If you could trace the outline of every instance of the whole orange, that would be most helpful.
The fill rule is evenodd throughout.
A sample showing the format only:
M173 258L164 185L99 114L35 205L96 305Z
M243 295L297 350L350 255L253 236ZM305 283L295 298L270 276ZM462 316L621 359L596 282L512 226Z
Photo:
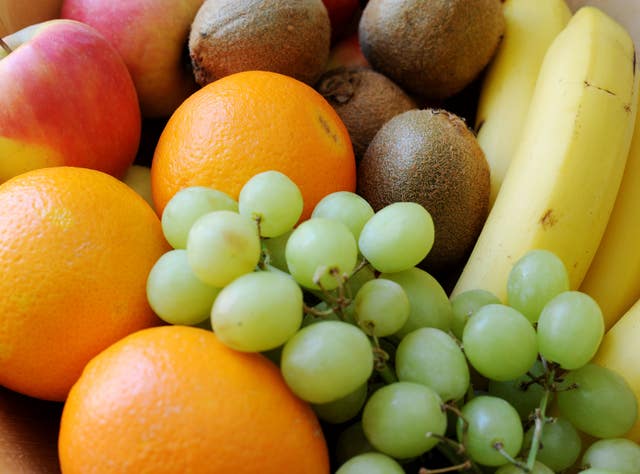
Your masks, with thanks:
M58 444L61 467L64 474L137 473L296 474L327 474L329 470L327 447L317 419L312 410L289 390L277 366L260 354L237 352L221 343L212 331L188 326L164 326L139 331L124 338L98 355L89 363L72 389L63 409Z
M104 348L133 331L160 323L146 300L146 278L154 263L168 248L157 215L146 201L124 183L100 171L74 167L51 167L30 171L10 179L0 186L0 385L33 397L62 401L88 361Z
M355 159L348 132L338 115L327 101L311 87L291 77L276 73L263 71L247 71L230 75L209 84L186 99L170 118L158 141L151 165L153 198L157 212L162 212L168 200L179 190L190 185L210 186L237 198L241 188L248 179L261 171L276 170L288 175L300 188L304 199L303 219L309 217L316 203L327 194L339 190L355 191Z

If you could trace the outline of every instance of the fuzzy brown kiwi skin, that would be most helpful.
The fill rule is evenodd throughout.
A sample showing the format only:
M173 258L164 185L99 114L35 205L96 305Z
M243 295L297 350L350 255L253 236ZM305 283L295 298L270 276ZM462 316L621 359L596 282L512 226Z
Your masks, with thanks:
M424 109L405 112L396 116L383 125L371 142L358 166L357 192L367 200L375 210L397 201L412 201L422 205L431 213L435 228L435 239L433 247L420 266L428 271L438 274L457 267L465 259L475 243L488 214L490 185L488 163L473 133L462 119L447 111L435 109Z
M504 32L505 24L501 0L369 0L363 11L359 25L359 40L363 54L375 70L382 72L409 93L432 99L445 99L459 92L472 82L488 64L496 50Z
M321 0L205 0L192 22L188 46L194 74L198 85L203 86L215 80L237 72L249 70L266 70L288 75L312 86L322 73L328 59L331 37L331 29L327 10Z
M334 108L347 128L352 142L357 163L361 160L369 144L381 126L393 117L403 112L417 108L416 102L398 86L384 75L369 68L363 67L335 68L323 74L318 82L316 88Z

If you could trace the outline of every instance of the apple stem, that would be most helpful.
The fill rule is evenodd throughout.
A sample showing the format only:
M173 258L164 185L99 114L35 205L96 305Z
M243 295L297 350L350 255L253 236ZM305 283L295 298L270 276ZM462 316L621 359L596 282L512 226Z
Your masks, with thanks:
M0 39L0 46L7 54L11 54L13 51L9 45L1 38Z

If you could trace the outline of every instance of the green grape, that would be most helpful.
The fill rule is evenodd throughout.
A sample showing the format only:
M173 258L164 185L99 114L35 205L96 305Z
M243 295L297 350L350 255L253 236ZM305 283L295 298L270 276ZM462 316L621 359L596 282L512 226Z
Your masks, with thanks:
M388 279L400 284L408 296L410 304L410 311L408 319L404 326L394 335L400 339L413 330L423 327L435 327L446 332L451 328L452 314L451 304L445 291L437 280L424 270L415 267L405 271L394 273L381 273L380 278Z
M194 325L200 323L208 318L214 301L220 290L203 282L195 276L188 263L186 249L174 249L162 255L156 262L149 273L146 284L146 292L149 303L154 312L164 321L171 324Z
M347 284L348 290L350 295L356 295L362 286L367 282L374 279L376 277L375 272L370 265L366 265L361 267L356 271L350 275Z
M360 386L354 391L336 400L322 404L312 404L312 408L320 419L329 423L336 424L343 423L352 419L360 412L367 398L368 392L368 387L366 383Z
M482 375L490 379L501 381L512 380L526 373L536 360L538 354L536 333L530 321L516 310L508 306L500 304L488 304L477 310L467 323L464 329L462 341L465 353L472 366Z
M350 459L360 454L375 451L367 439L364 433L361 420L358 420L345 428L337 434L333 451L336 465L342 465Z
M395 357L395 368L399 380L423 384L435 390L444 401L457 400L463 397L469 387L470 377L469 370L466 359L461 349L453 338L442 330L434 328L419 328L406 335L398 345Z
M551 251L540 249L536 249L528 252L515 263L508 276L507 285L507 292L508 304L519 311L532 322L536 322L543 308L548 301L561 292L569 290L569 279L567 270L562 260Z
M293 231L291 230L276 237L261 239L264 253L265 253L265 260L268 264L285 272L289 273L285 255L286 244L290 235Z
M577 429L597 438L609 438L622 437L634 424L637 417L637 403L634 393L624 378L615 371L594 364L589 363L578 369L570 372L566 375L557 395L558 406L561 414L571 422ZM571 388L575 383L578 388Z
M303 199L300 189L289 177L278 171L270 170L254 175L244 184L240 191L238 201L239 213L253 219L259 219L260 237L275 237L292 230L300 218L303 210Z
M401 465L391 457L381 453L372 452L358 455L352 458L340 466L335 474L404 474L405 472Z
M373 371L373 359L372 348L368 338L360 329L348 323L339 321L322 321L303 328L285 343L281 357L281 370L285 380L294 393L304 400L317 404L327 403L339 399L354 391L368 380Z
M322 217L340 221L346 225L352 233L357 241L366 222L374 215L374 211L370 204L363 198L355 193L347 191L339 191L329 194L319 201L312 212L311 217Z
M636 474L640 473L640 445L629 439L623 438L610 438L597 440L587 448L582 457L582 465L593 468L609 470L618 472L622 474Z
M603 337L605 328L603 315L599 306L593 298L586 294L578 291L565 291L551 299L545 306L540 315L537 326L537 336L539 351L542 356L548 360L558 363L563 368L569 370L577 369L590 361L595 354Z
M554 474L554 471L541 462L536 460L533 469L528 473L523 469L513 464L507 464L502 466L496 470L494 474Z
M161 223L165 239L175 248L186 248L189 230L198 218L210 212L221 210L225 210L237 212L239 203L228 195L218 190L202 186L189 186L178 191L167 203L162 213Z
M246 217L232 211L213 211L197 219L189 233L186 249L189 263L196 276L206 283L216 287L222 288L239 276L253 271L259 262L261 254L261 246L255 223Z
M442 408L442 401L436 392L427 386L410 382L395 382L378 389L370 396L365 405L362 416L362 424L365 435L369 441L377 450L394 458L401 459L418 456L432 449L440 440L435 436L431 436L430 433L440 436L444 435L447 424L447 418L445 412Z
M473 289L462 292L456 295L451 298L452 312L452 319L451 330L456 337L461 341L464 328L469 318L479 308L488 304L499 304L500 300L496 295L486 290L480 289Z
M504 381L489 380L488 385L488 393L503 399L510 403L517 411L523 421L528 420L535 409L539 404L544 393L544 389L542 385L538 383L533 383L529 373L534 377L538 377L544 373L544 368L540 360L536 360L531 369L525 374L512 380Z
M523 441L523 428L517 411L507 402L501 398L485 395L481 395L472 399L463 406L461 412L468 424L465 432L465 424L462 418L458 418L457 429L457 437L460 442L465 443L469 456L477 463L488 466L501 466L509 462L497 448L497 444L501 445L503 450L511 457L515 457L520 451Z
M375 269L381 272L394 273L410 269L422 261L432 248L434 240L434 226L432 218L428 211L421 205L413 202L396 202L385 207L376 212L365 224L358 239L358 245L361 253L371 264Z
M609 470L597 468L590 468L583 470L579 471L579 474L625 474L625 473L618 471Z
M223 343L236 350L248 352L258 352L273 349L285 343L300 328L303 315L303 297L302 290L290 276L284 273L265 272L260 271L245 274L237 278L221 290L211 310L211 322L213 330Z
M357 244L350 230L340 221L317 217L308 220L299 225L291 234L287 242L285 252L287 265L291 274L299 284L306 288L331 290L336 288L340 283L339 279L330 272L334 270L341 274L350 274L357 262Z
M409 299L401 285L389 279L379 278L365 282L357 293L354 300L354 309L359 325L367 334L382 337L388 336L400 330L407 321L410 311Z
M562 471L572 466L578 459L580 455L582 447L582 442L579 434L572 424L567 420L559 416L552 421L544 424L538 452L536 458L554 471ZM524 446L527 451L530 449L534 433L534 427L532 427L525 433Z

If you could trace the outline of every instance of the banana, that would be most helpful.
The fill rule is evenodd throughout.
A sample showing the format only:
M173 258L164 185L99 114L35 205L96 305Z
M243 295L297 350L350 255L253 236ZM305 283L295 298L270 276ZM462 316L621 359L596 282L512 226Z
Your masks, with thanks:
M452 296L468 289L481 288L492 292L506 303L506 282L513 264L530 249L541 248L555 252L566 265L572 290L578 288L596 251L611 212L621 180L630 145L637 106L638 77L633 42L625 29L599 9L592 7L583 7L575 13L563 31L554 39L543 61L519 144L492 209L452 292Z
M566 25L571 17L571 11L564 0L506 0L502 6L505 19L505 33L494 57L488 67L480 89L475 126L478 141L485 154L490 170L491 181L490 206L494 202L518 142L542 61L549 46L553 40Z
M636 398L640 404L640 361L638 357L638 346L640 342L640 299L606 332L596 355L592 361L597 364L613 370L625 378L635 394ZM631 429L625 436L640 444L640 417Z
M630 150L620 188L608 223L599 247L579 289L594 298L599 304L603 312L606 330L610 328L640 297L640 225L640 120L637 116Z

